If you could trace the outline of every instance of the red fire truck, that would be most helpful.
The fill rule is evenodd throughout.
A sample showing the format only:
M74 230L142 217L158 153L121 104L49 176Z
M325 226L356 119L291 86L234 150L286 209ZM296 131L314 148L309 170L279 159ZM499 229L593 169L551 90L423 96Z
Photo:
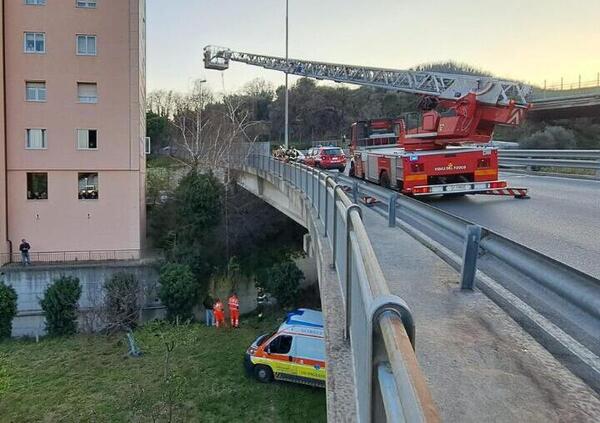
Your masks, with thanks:
M350 174L357 177L416 196L444 194L476 194L507 195L527 199L527 189L507 187L507 182L499 179L497 150L489 146L496 125L519 126L530 106L527 99L532 88L518 82L483 76L426 71L398 70L309 61L237 52L222 47L208 46L204 50L205 69L228 70L230 60L301 76L386 89L421 96L420 112L415 116L393 119L381 119L359 122L352 125L351 144Z

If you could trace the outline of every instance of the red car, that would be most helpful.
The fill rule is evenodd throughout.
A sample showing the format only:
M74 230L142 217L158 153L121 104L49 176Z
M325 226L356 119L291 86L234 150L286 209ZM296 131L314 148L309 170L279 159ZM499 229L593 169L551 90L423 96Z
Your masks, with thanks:
M306 165L324 169L338 169L341 173L346 168L346 156L340 147L316 147L309 149L304 161Z

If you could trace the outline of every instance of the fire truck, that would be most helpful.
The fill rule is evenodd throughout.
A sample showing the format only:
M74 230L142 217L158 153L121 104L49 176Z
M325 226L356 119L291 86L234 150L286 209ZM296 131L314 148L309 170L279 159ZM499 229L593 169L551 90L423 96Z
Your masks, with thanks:
M231 60L300 76L385 89L420 96L419 112L399 118L363 121L354 123L351 129L349 175L415 196L479 194L512 196L516 198L528 198L526 188L508 186L506 181L499 179L498 166L498 151L489 145L496 125L516 126L523 122L530 105L527 99L531 92L531 87L519 82L488 77L453 73L376 68L293 59L238 52L223 47L207 46L204 50L204 61L206 69L227 70Z

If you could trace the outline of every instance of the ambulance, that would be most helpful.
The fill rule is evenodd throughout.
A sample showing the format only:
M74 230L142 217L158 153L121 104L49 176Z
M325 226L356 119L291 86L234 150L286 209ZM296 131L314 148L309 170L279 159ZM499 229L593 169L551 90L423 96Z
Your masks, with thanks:
M274 333L259 336L246 351L244 362L246 369L250 372L261 382L266 383L277 380L299 383L320 387L325 387L326 375L325 350L324 333L322 312L309 309L298 309L288 314L284 321Z

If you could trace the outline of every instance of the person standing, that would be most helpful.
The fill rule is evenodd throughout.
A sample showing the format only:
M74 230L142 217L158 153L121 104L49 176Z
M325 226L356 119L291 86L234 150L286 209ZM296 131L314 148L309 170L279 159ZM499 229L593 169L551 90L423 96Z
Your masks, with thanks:
M259 287L257 291L257 304L258 318L262 320L264 310L267 302L267 297L263 287Z
M30 257L29 255L29 251L31 247L29 243L25 240L27 239L22 239L22 241L19 247L19 249L21 253L22 263L24 266L29 265L31 265Z
M210 293L207 293L207 294L203 301L203 305L205 308L205 322L207 327L212 327L215 323L215 318L213 310L214 301Z
M233 291L228 300L228 305L231 323L231 327L235 328L239 328L239 299L236 293Z
M216 325L217 328L224 326L224 308L223 304L219 298L216 298L213 308Z

